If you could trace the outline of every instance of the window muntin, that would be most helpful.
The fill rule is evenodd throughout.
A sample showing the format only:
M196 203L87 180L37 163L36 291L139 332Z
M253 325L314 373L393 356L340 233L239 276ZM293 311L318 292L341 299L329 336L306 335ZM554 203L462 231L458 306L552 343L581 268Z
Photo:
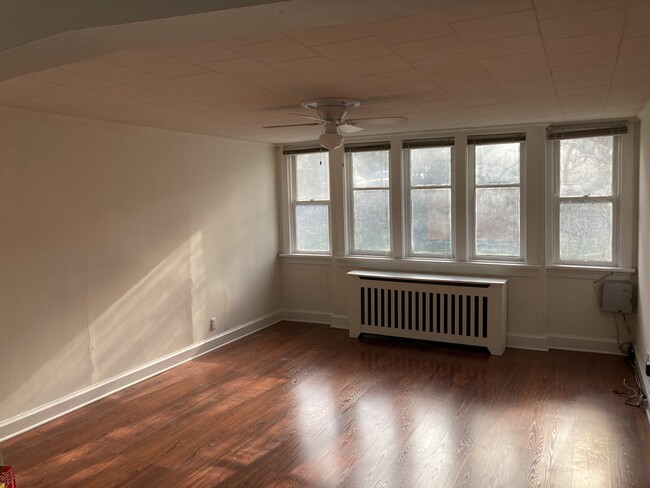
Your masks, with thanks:
M314 253L327 254L331 253L330 222L329 154L325 152L311 152L292 155L293 193L292 204L293 208L293 251L300 253Z
M522 166L523 142L501 142L489 140L484 143L478 141L470 146L472 164L472 248L472 257L476 259L495 259L518 260L522 259Z
M410 232L409 249L409 255L427 255L451 258L453 252L452 229L452 146L434 146L432 147L413 147L405 150L408 172L408 220Z
M606 135L600 136L563 139L556 142L557 154L555 209L557 222L556 237L556 262L564 264L613 264L616 259L615 241L614 237L617 224L617 215L618 192L616 175L618 166L618 136Z
M389 151L382 149L372 149L370 150L356 150L348 152L347 156L350 169L349 177L351 202L350 209L351 238L350 249L353 254L368 254L389 255L391 250L390 231Z

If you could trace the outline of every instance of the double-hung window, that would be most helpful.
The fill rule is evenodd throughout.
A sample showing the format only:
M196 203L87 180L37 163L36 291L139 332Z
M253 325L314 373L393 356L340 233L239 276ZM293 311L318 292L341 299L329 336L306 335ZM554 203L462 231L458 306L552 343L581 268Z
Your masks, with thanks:
M390 166L389 162L390 148L388 144L375 144L371 145L352 145L346 146L346 158L348 189L348 248L351 254L387 255L391 254L390 209Z
M327 151L309 150L289 151L291 174L291 180L292 233L292 252L301 253L331 254L330 225L330 197L329 174L329 155Z
M618 265L618 242L616 238L618 228L619 196L620 135L626 133L626 126L621 124L608 127L551 126L548 132L552 145L554 159L553 232L553 261L559 264L600 265Z
M525 134L505 134L468 137L468 148L470 183L470 227L469 231L471 258L478 260L523 260L522 229L523 216L522 209L523 194L522 187L522 178L525 143Z
M426 256L448 258L453 257L452 220L452 203L453 199L452 168L454 139L424 140L405 140L403 144L408 189L407 194L407 219L409 231L408 254L412 256Z

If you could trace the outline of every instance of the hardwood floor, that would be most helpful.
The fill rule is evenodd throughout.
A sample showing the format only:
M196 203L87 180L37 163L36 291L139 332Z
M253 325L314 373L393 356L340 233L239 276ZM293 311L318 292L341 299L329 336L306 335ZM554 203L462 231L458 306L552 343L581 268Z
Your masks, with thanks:
M474 350L383 340L352 340L345 332L322 325L280 323L1 444L6 463L16 465L18 487L204 487L217 486L228 487L525 487L650 486L650 427L644 410L624 405L624 398L611 390L635 383L632 369L623 357L559 351L541 352L508 349L501 358Z

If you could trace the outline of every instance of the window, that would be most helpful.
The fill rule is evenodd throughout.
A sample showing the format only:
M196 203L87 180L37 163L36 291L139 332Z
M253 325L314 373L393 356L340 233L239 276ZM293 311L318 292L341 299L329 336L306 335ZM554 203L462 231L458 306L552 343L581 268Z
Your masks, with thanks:
M453 139L427 141L423 140L408 140L403 143L408 182L407 203L407 219L409 230L409 255L428 255L450 258L453 254L452 227L452 169Z
M618 260L617 253L618 243L616 238L618 225L618 213L620 142L619 134L624 133L625 126L583 128L554 126L549 129L549 138L554 140L555 171L554 180L554 261L561 264L602 265L615 265Z
M371 146L346 146L346 154L348 171L349 193L348 205L349 235L349 248L352 254L370 254L389 255L391 250L390 230L389 175L389 145Z
M291 153L292 192L293 236L293 251L300 253L319 253L323 254L331 252L330 225L329 155L326 151L316 152L312 150L308 152L304 151Z
M501 259L518 260L522 259L522 194L521 185L525 135L521 134L468 137L468 147L470 162L471 201L470 232L472 246L471 253L473 259Z

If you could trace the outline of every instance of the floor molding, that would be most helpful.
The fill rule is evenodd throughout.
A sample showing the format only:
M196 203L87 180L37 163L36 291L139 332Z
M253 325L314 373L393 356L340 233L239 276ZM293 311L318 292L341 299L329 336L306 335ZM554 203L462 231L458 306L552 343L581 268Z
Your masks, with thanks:
M635 356L635 364L637 368L637 373L639 377L642 384L643 389L646 396L646 406L645 410L648 421L650 424L650 407L648 407L648 403L650 399L648 399L648 395L650 395L650 379L645 373L645 356L637 352Z
M197 343L169 354L143 365L73 393L0 423L0 442L1 442L55 419L89 404L200 356L241 338L277 323L283 319L283 313L275 312L258 318Z
M549 351L549 342L547 336L524 334L507 334L506 345L509 348L543 351Z
M548 335L549 344L549 348L574 351L596 353L616 355L622 355L615 338L608 338L562 335Z

